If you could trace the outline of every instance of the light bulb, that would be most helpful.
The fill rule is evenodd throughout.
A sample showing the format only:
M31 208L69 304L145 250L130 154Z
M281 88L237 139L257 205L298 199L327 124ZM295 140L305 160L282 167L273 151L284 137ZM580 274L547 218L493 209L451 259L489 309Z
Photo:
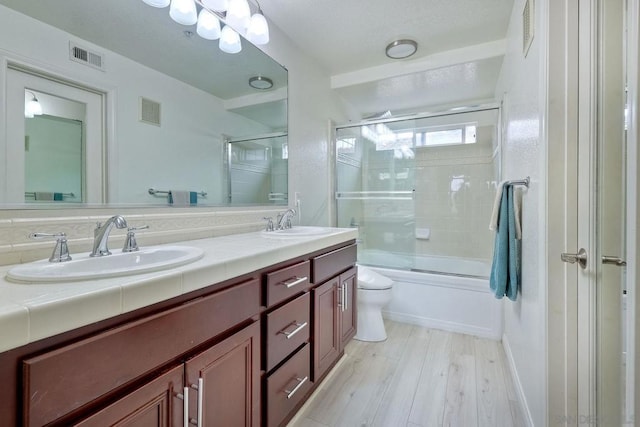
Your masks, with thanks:
M238 33L228 25L225 25L222 29L220 38L219 45L220 50L227 53L236 53L240 52L242 48L240 38Z
M269 30L267 22L264 16L259 12L251 16L251 17L249 26L247 30L247 39L253 43L259 45L263 45L269 43Z
M163 8L169 6L170 2L170 0L144 0L142 1L149 5L158 8Z
M201 0L204 5L204 6L214 11L219 12L223 12L227 10L228 8L228 0Z
M42 105L38 102L37 98L34 96L31 101L29 101L26 105L25 109L26 113L27 114L32 117L35 115L42 115L43 113Z
M197 13L196 6L194 0L171 0L170 11L169 13L171 18L176 22L183 25L191 25L196 24L197 20Z
M199 14L198 18L197 27L196 31L199 36L205 39L211 40L215 40L219 38L221 32L219 19L206 9L202 9Z
M229 0L228 8L227 13L225 19L227 24L229 25L237 31L242 32L246 31L246 30L249 25L251 14L249 6L246 0Z

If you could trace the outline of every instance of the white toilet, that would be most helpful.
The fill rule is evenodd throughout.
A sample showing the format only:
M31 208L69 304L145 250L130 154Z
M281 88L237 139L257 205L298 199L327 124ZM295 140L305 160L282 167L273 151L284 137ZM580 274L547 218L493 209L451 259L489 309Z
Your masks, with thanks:
M393 282L392 280L377 273L366 267L358 265L357 303L358 309L358 317L357 332L355 339L362 341L369 341L373 342L386 340L387 338L382 316L382 308L390 302Z

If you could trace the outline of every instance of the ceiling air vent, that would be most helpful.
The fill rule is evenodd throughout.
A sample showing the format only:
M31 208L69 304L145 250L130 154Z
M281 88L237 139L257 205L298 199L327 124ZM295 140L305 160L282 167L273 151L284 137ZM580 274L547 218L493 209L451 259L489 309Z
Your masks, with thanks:
M71 42L70 43L70 60L87 65L100 70L104 72L104 60L103 55L95 52L90 51Z
M139 121L145 123L160 126L160 110L161 104L155 101L142 97L140 97L139 108Z
M522 14L523 22L523 53L526 58L530 47L534 36L534 19L533 0L526 0Z

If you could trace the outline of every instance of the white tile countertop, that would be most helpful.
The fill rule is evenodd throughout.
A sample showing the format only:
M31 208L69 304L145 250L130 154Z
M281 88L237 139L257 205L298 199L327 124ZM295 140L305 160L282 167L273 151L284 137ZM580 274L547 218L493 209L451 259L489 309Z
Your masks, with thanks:
M181 242L175 244L198 247L204 249L204 257L192 263L166 270L128 276L69 282L43 283L14 283L7 280L6 273L14 266L10 265L0 267L0 353L26 344L200 289L283 261L357 238L357 229L326 228L327 234L307 236L287 237L265 236L264 232L257 232Z

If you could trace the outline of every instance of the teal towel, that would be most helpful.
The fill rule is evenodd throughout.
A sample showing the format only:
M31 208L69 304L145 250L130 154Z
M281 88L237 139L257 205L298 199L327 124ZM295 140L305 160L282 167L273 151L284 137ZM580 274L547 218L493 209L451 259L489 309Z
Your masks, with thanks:
M57 192L53 193L53 200L56 201L63 201L63 193L62 193Z
M199 193L191 191L189 194L189 203L192 205L196 205L198 201L197 197Z
M490 288L496 298L502 298L506 295L510 299L514 301L517 299L517 295L520 284L521 246L521 241L517 239L516 235L513 186L504 186L502 193L496 237L494 247L494 254L490 280Z

